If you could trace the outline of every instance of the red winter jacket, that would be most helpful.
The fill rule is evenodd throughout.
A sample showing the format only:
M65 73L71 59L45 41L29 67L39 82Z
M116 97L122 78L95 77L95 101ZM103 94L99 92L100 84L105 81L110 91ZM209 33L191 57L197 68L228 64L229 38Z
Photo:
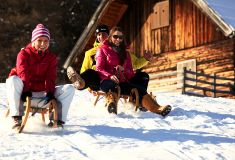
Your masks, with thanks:
M36 50L29 44L26 48L23 49L19 52L17 57L16 68L13 68L10 73L9 76L16 75L23 81L24 85L23 92L27 91L31 91L36 92L43 91L50 92L54 93L55 89L55 83L57 76L56 72L57 68L57 60L56 55L51 52L47 50L40 56Z
M96 69L98 72L101 79L101 80L110 79L111 75L115 75L115 67L119 65L121 65L119 60L118 53L115 51L109 46L107 40L103 45L98 48L96 55ZM121 82L128 82L134 75L133 66L132 68L131 58L128 52L127 53L127 57L123 65L122 65L124 68L123 76L126 77L118 80Z

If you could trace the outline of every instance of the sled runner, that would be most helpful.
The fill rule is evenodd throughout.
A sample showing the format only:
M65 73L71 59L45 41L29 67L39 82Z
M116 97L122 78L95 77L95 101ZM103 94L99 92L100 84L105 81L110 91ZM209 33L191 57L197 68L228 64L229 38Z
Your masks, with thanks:
M57 122L58 118L58 115L57 104L56 100L52 100L46 104L43 103L46 102L39 98L33 98L27 97L26 100L25 104L24 102L25 111L25 115L23 116L21 126L20 125L17 129L18 133L21 133L23 130L26 124L29 117L30 111L32 114L32 116L37 113L41 113L42 119L42 120L45 124L45 114L48 113L50 119L50 115L53 114L53 118L55 122ZM10 109L8 109L6 114L6 118L9 115L10 111ZM57 123L54 123L55 124L51 127L55 128L57 127Z
M135 106L135 110L136 112L139 106L139 97L138 90L135 88L132 89L130 95L123 95L119 94L121 93L120 87L118 87L118 93L117 100L118 102L120 98L123 98L125 102L129 101L129 102L133 103L133 105ZM93 95L96 97L94 103L94 105L95 107L98 101L101 97L105 97L106 95L106 93L101 91L97 91L96 94L97 95Z

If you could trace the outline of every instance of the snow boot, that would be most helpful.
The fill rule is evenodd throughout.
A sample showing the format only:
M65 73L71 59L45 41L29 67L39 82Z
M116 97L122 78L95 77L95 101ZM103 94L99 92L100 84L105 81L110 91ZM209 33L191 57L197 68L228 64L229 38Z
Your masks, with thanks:
M111 113L117 114L117 100L118 102L117 98L117 94L113 92L109 91L110 92L106 93L106 98L105 96L106 100L106 105L104 105L108 107L108 112Z
M58 112L57 117L58 118L57 122L54 121L54 112L52 112L49 114L49 118L50 122L49 121L48 127L53 127L56 125L54 124L57 123L57 127L62 127L63 129L63 124L64 124L66 123L61 120L62 118L62 105L60 101L57 101L57 114Z
M48 122L48 127L52 128L53 127L56 125L54 124L57 123L57 127L59 127L63 128L63 125L66 123L64 122L60 120L59 120L56 122L54 120L50 120L49 124Z
M165 106L161 106L153 99L151 95L147 94L143 96L142 101L142 106L149 110L150 111L154 113L156 113L162 115L164 117L169 114L171 110L171 106L169 105Z
M69 79L73 84L75 88L79 90L84 88L85 86L85 82L79 74L70 66L67 68L67 75Z
M13 116L13 122L14 120L13 124L14 123L12 127L12 129L15 129L20 127L22 123L22 116Z

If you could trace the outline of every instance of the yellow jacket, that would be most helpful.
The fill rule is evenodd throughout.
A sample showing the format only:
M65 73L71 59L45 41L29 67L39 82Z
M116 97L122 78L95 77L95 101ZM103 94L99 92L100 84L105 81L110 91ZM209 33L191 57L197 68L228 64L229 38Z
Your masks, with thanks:
M96 40L93 45L94 47L85 52L85 55L82 65L80 72L81 73L82 73L88 69L92 69L95 70L96 68L96 55L95 57L98 46L99 48L100 42L99 44Z
M96 55L95 57L97 49L99 46L101 44L95 41L93 45L94 47L85 52L85 56L83 62L80 72L81 73L82 73L88 69L94 69L95 71L96 67ZM138 58L134 53L130 53L132 64L132 65L134 69L135 70L139 69L143 67L148 64L149 61L148 61L143 57Z

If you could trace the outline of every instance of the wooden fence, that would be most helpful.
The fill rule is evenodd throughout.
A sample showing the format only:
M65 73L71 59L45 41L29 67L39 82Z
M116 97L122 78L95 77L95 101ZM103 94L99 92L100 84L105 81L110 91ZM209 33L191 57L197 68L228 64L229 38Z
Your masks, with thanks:
M228 78L216 76L216 74L212 75L205 74L201 73L194 72L189 70L186 70L186 68L184 68L183 77L183 83L182 94L205 97L205 96L218 97L227 97L234 96L235 94L235 79L233 78Z

